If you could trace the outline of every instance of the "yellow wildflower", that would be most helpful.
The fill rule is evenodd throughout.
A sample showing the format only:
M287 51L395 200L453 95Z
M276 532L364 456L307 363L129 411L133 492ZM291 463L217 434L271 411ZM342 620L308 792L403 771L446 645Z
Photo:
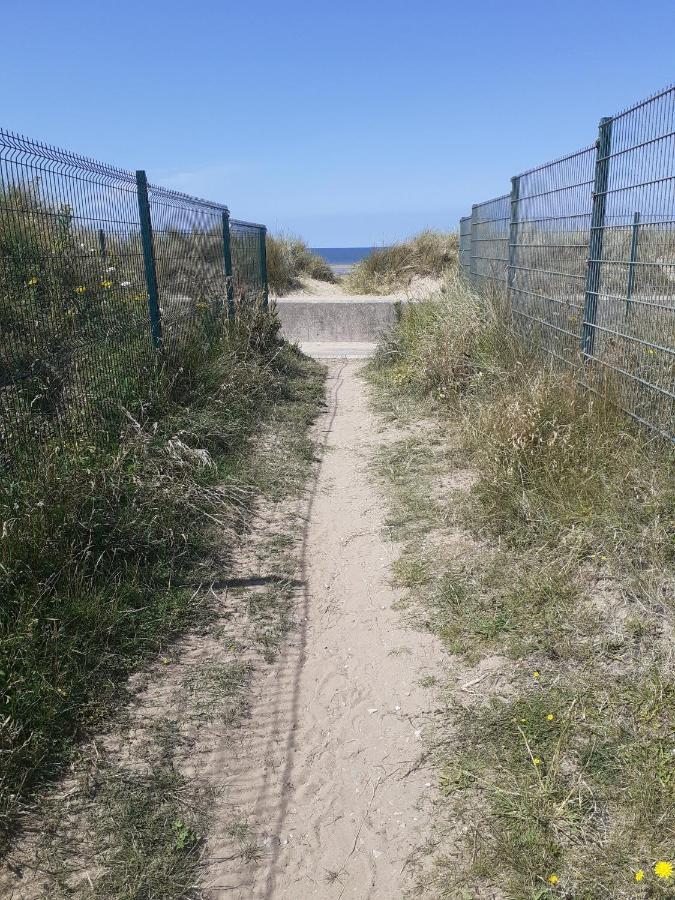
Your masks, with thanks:
M540 672L538 671L534 671L533 674L533 678L538 679L540 676Z
M535 766L537 766L541 765L541 759L538 757L534 757L532 761Z
M106 289L108 289L112 287L112 282L108 280L105 280L101 282L101 286Z
M550 874L547 880L551 885L555 885L557 884L559 880L558 876L554 873L553 873L551 874Z
M639 882L643 880L645 874L643 869L638 869L635 873L634 877L636 882Z
M82 293L86 292L86 287L81 285L75 288L75 292L79 294L84 294Z
M546 716L547 721L553 721L555 717L554 714L550 713Z
M664 879L670 879L674 870L672 863L667 861L659 861L654 866L654 874L658 877Z
M32 286L38 283L38 278L34 276L27 281L26 285L28 286Z

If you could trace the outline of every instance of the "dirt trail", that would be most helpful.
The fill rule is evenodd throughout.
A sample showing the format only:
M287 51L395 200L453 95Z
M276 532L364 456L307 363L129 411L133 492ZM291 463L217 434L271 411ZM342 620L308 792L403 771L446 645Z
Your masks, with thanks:
M257 525L243 543L227 584L242 586L242 593L230 596L226 587L218 596L220 614L215 625L187 636L139 678L138 692L126 713L127 725L93 740L83 760L25 820L23 837L0 869L0 896L24 900L67 896L92 897L101 868L95 831L103 812L91 787L87 759L105 782L106 774L125 783L165 754L195 799L201 790L211 797L207 842L202 849L199 896L214 900L395 900L402 897L412 869L411 854L427 836L434 789L422 763L424 727L431 717L432 692L420 686L421 677L439 673L441 651L435 638L404 627L393 606L400 595L389 583L398 548L384 537L385 504L368 467L376 447L397 437L393 428L383 430L369 409L359 359L328 361L328 408L315 427L325 450L309 496L259 507ZM286 597L296 623L267 662L250 633L257 621L248 612L281 580L294 595ZM234 661L247 673L241 716L218 679ZM272 551L274 540L291 537L299 522L305 524L299 559L296 540L287 562ZM248 649L235 653L235 642Z
M357 373L362 363L351 360L329 362L329 409L325 417L326 449L309 509L300 579L304 586L298 617L301 625L255 701L250 724L241 731L238 764L227 774L227 807L237 809L261 838L266 851L255 865L234 859L225 821L220 842L217 833L209 844L207 890L209 896L285 900L316 898L354 900L401 897L408 874L408 858L422 838L433 793L428 774L417 764L424 747L421 736L431 698L418 679L435 671L440 654L436 640L402 626L399 614L391 608L399 594L389 585L389 567L398 550L383 537L384 503L366 467L375 447L387 439L368 408L365 385Z

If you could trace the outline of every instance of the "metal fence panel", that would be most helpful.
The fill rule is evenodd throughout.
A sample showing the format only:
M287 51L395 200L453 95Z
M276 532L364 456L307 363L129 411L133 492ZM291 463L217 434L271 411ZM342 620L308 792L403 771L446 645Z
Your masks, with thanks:
M517 224L517 238L512 251L513 270L511 284L511 301L515 327L533 339L546 351L564 362L577 361L579 356L579 336L583 312L591 212L591 192L595 163L595 147L590 147L520 175L518 199L515 205L515 220Z
M132 174L0 131L0 415L2 444L27 444L46 439L58 425L84 430L109 405L130 405L135 386L145 378L152 355L135 178Z
M232 260L227 207L146 183L144 172L131 173L0 130L0 457L6 458L64 434L118 434L120 422L145 408L162 365L180 365L185 354L214 346L234 305L228 303L236 283L245 302L260 294L266 300L265 227L237 221L232 227Z
M227 290L224 259L223 214L228 209L221 205L200 200L151 184L148 189L164 345L168 342L180 342L189 336L191 340L200 339L210 341L221 331L227 312L226 304Z
M506 195L475 205L472 210L471 249L471 272L473 283L478 283L483 279L498 283L506 283L509 253L510 195Z
M595 322L588 324L594 331L593 358L599 366L612 373L622 406L631 414L662 431L675 436L675 88L671 88L612 117L611 141L606 159L608 165L602 251L598 260L599 276Z
M471 262L471 216L460 218L459 237L459 266L464 275L469 275Z
M265 303L267 288L264 260L264 244L266 232L265 226L232 219L230 223L231 246L234 274L234 288L236 301L241 302L247 299L258 299Z
M629 415L675 441L675 87L671 87L602 122L598 143L514 177L512 194L474 205L471 218L460 221L460 233L465 235L462 251L469 254L471 281L476 286L507 285L515 328L544 351L548 358L577 366L580 378L590 389L603 389L609 376L616 401ZM507 201L511 207L510 241Z

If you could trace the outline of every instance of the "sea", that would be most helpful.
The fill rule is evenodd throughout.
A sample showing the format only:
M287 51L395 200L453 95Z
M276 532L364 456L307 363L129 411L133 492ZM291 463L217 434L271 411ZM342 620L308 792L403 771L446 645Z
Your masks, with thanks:
M322 257L331 267L336 274L345 274L357 263L369 255L375 250L380 248L372 247L314 247L310 250Z

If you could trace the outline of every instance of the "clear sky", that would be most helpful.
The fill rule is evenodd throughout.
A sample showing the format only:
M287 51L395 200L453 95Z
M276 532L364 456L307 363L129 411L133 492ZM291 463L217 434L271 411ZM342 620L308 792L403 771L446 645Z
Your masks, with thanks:
M313 246L356 246L391 242L427 226L453 228L472 203L509 191L511 175L593 142L600 116L613 113L675 80L675 0L567 0L451 2L441 0L309 2L290 0L118 0L112 3L77 0L23 1L3 5L0 62L0 126L130 169L145 168L152 181L227 203L234 215L303 235Z

